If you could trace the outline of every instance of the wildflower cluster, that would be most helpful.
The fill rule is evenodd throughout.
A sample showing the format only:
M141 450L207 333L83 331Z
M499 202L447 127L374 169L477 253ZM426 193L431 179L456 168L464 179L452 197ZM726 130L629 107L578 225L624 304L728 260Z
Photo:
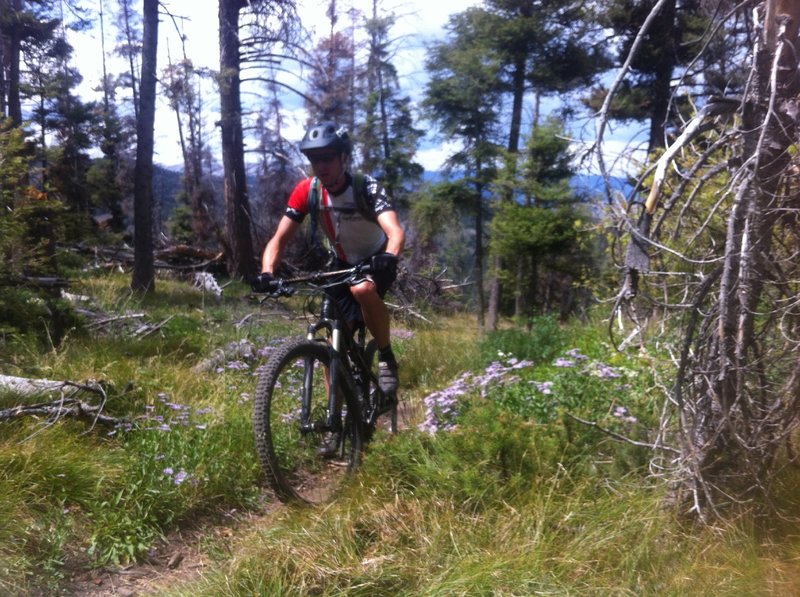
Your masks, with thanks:
M165 467L162 471L163 475L168 478L176 485L181 485L185 481L191 476L182 467L176 474L172 467Z
M530 407L528 413L543 421L552 417L557 407L576 408L591 408L609 402L605 399L610 395L611 404L616 403L630 387L622 383L610 389L605 385L599 386L591 380L605 381L622 379L627 373L623 370L589 358L576 348L566 351L564 355L552 361L552 366L559 370L552 381L542 381L528 380L527 385L534 390L534 395L523 396ZM617 405L609 413L624 423L634 423L638 421L628 411L626 407ZM537 400L537 395L549 397L547 401Z
M164 451L175 452L173 448L187 442L186 433L201 433L206 431L208 427L206 416L214 412L210 407L197 408L171 401L166 393L161 392L157 395L155 403L146 405L144 413L136 418L136 423L127 422L117 426L107 434L112 436L122 432L132 439L139 438L137 442L151 447L155 462L165 461L167 457ZM159 464L161 474L175 485L180 485L186 481L198 482L189 472L182 468L176 470L171 466L163 466ZM179 434L181 438L171 436Z
M560 408L587 410L599 416L609 414L622 423L632 424L639 421L621 403L630 387L621 383L609 388L608 381L620 380L628 375L627 371L590 358L576 349L571 349L554 359L549 365L534 370L532 361L521 361L506 353L498 352L500 360L492 362L482 374L464 373L448 386L427 396L424 400L425 418L419 429L430 433L454 429L460 411L469 396L479 395L484 398L490 396L494 402L524 417L543 422L551 421ZM533 380L534 371L548 371L554 376L548 380Z
M481 375L468 372L462 373L455 381L443 389L432 393L424 398L425 414L425 419L419 426L420 430L431 433L441 430L447 431L454 428L462 397L477 391L481 396L486 398L489 388L519 382L518 370L534 366L532 362L525 360L521 361L502 352L498 356L506 359L505 363L498 361L492 362Z

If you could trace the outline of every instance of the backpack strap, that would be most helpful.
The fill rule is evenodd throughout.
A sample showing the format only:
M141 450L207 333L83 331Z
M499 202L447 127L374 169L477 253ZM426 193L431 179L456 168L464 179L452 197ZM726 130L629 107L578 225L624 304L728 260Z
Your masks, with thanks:
M317 244L318 219L319 215L319 207L321 200L321 183L317 177L313 177L310 184L309 189L307 203L309 209L310 221L310 238L312 246L316 246Z
M373 209L369 206L367 201L366 178L364 174L360 172L353 175L353 189L356 206L360 214L366 219L372 222L377 222L377 217Z

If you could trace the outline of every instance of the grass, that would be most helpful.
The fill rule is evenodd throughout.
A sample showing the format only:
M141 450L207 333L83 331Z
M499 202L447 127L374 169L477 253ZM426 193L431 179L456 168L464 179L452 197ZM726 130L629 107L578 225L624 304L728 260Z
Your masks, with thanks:
M248 528L224 549L214 546L218 564L198 581L165 589L165 595L779 595L800 593L800 543L792 526L775 521L772 529L743 518L713 528L693 526L667 505L668 488L648 475L646 453L575 422L567 413L598 421L609 429L644 439L660 407L658 359L641 354L619 354L609 348L601 324L583 323L563 326L550 319L534 320L531 332L508 330L477 340L473 319L452 314L431 324L408 322L395 327L395 351L400 359L404 398L416 407L414 425L395 437L379 433L367 452L364 465L337 501L324 509L279 508L267 524ZM126 292L127 278L113 275L87 278L75 292L92 297L92 309L144 316L111 324L106 334L86 328L69 331L59 346L31 336L6 337L0 345L0 361L7 372L30 377L103 381L108 397L106 412L128 422L113 429L64 420L48 425L31 417L0 424L0 594L59 593L72 569L122 564L144 557L157 539L200 515L236 510L259 511L265 494L254 453L250 415L256 359L233 354L211 362L209 358L236 343L259 349L286 335L303 333L304 321L289 318L301 305L293 298L288 309L249 303L243 286L232 283L221 306L177 281L159 280L157 296L142 301ZM449 431L426 433L416 428L431 413L447 419ZM779 498L793 508L797 474L787 472ZM129 333L142 323L161 324L155 332L135 340ZM19 402L17 398L0 395L0 409Z

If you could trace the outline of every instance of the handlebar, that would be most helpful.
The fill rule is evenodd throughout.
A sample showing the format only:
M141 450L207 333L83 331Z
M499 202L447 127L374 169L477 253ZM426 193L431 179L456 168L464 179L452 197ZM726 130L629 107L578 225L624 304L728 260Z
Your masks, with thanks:
M370 263L363 263L350 268L325 272L315 272L302 276L290 278L274 278L274 289L259 293L271 297L292 296L296 290L292 287L298 284L323 281L339 277L341 278L341 282L345 282L349 278L363 274L368 274L372 272L372 267Z

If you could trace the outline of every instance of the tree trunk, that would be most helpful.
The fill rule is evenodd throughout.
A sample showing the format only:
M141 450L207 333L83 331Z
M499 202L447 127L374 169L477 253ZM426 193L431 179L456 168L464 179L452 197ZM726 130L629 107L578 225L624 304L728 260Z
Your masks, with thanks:
M671 93L672 76L675 65L672 52L668 52L661 60L656 69L655 76L650 95L651 104L650 117L650 126L648 152L651 156L655 150L666 148L666 123L668 119ZM666 3L662 9L657 23L653 28L659 32L665 43L674 42L674 35L676 12L676 2L673 0Z
M242 3L237 0L220 0L219 7L220 79L220 120L224 175L224 196L226 209L227 265L229 275L249 279L256 274L256 263L251 233L251 222L249 200L247 192L241 114L239 36L238 18Z
M484 286L484 245L483 241L484 231L483 204L483 183L479 181L476 185L476 201L475 232L476 236L475 243L475 260L474 269L476 281L477 323L479 334L485 330L485 298L483 284ZM476 173L477 177L482 176L482 163L479 157L476 164Z
M513 96L511 121L507 151L515 157L519 150L519 144L521 129L523 102L525 90L525 68L526 56L523 52L515 57L514 65L513 84ZM493 259L492 273L490 283L490 292L486 327L490 330L497 330L502 290L499 276L504 266L502 257L496 255ZM510 194L501 198L502 201L510 201L512 198ZM516 292L520 292L521 288L517 287ZM516 163L512 166L516 172Z
M133 102L134 113L137 123L139 119L140 100L139 95L141 89L137 90L137 80L133 49L134 45L134 37L130 20L130 16L132 9L130 0L121 4L121 9L123 13L126 41L128 45L128 52L127 50L131 80L131 87ZM142 59L144 62L144 51Z
M134 181L134 265L131 286L132 290L142 292L151 292L155 291L153 244L153 195L152 190L153 166L154 128L156 89L157 48L158 34L158 0L143 0L143 44L139 118L137 122L137 148Z
M22 115L20 95L20 70L22 31L19 25L12 27L8 44L8 78L6 82L7 88L7 104L8 116L14 125L18 126L22 124ZM11 0L11 10L19 15L22 9L21 0Z

